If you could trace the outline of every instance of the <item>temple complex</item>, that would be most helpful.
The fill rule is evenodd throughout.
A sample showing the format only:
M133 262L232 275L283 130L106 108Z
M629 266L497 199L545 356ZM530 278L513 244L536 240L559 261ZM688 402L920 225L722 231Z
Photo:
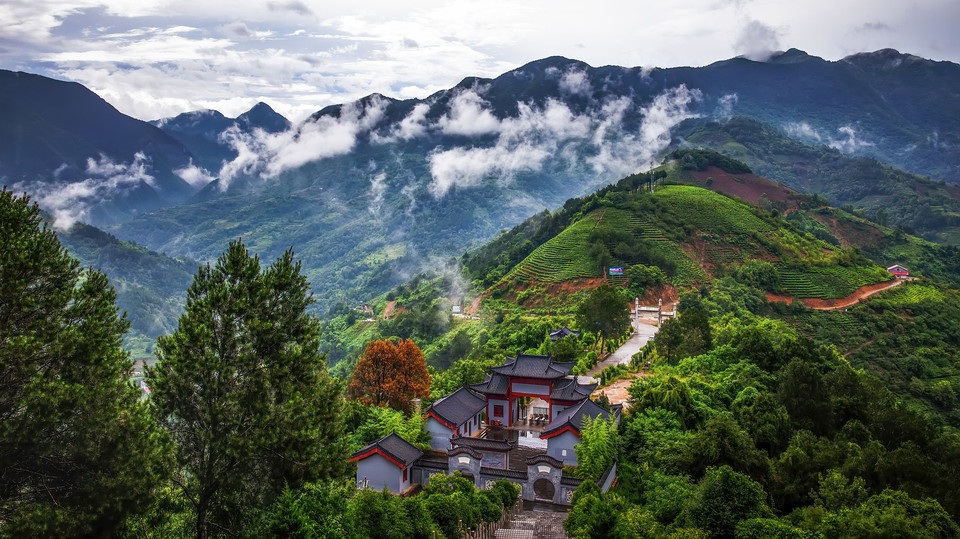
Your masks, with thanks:
M395 433L369 444L350 458L357 463L357 483L359 488L387 489L397 494L427 482L434 473L452 474L456 471L473 480L478 488L489 488L497 479L506 479L521 484L521 499L569 504L573 491L583 480L564 473L563 467L577 465L575 446L580 442L581 431L587 418L620 421L620 406L608 411L588 398L598 384L569 374L575 363L554 362L550 356L520 354L491 369L484 382L464 387L434 402L424 412L424 428L431 435L430 450L424 453ZM606 492L617 478L615 464L597 484Z

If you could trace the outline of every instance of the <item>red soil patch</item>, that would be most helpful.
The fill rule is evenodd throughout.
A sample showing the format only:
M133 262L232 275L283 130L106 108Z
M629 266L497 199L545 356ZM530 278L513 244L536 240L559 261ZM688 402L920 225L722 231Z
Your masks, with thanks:
M757 206L762 197L772 202L777 201L786 203L790 207L795 207L797 201L801 194L787 187L752 173L742 174L731 174L715 166L711 166L703 171L691 171L692 176L705 187L711 190L736 196ZM707 186L707 179L712 178L712 182Z
M394 315L399 314L404 312L408 312L408 309L405 309L402 305L398 305L396 301L389 301L385 307L383 315L384 319L388 319Z
M851 306L856 304L863 299L878 292L900 285L904 281L898 280L894 280L861 287L852 294L844 298L834 299L804 298L795 298L791 296L779 295L767 292L767 300L770 302L782 301L788 304L799 301L809 308L821 310L832 310Z
M612 405L619 404L623 404L626 410L629 406L629 402L630 396L628 390L635 379L654 375L650 372L642 371L633 375L633 377L619 380L607 386L596 389L590 396L594 400L604 393Z
M483 299L482 295L475 297L470 306L465 309L465 313L469 315L474 315L478 311Z
M841 222L838 219L818 214L810 211L808 215L821 223L836 237L840 240L842 247L846 248L852 245L881 245L885 243L886 239L885 235L877 228L864 223L846 220Z

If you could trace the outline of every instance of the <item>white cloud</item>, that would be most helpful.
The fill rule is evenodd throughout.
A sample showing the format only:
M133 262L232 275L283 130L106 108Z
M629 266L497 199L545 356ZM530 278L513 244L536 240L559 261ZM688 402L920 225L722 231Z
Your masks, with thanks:
M735 92L730 94L727 94L719 98L717 107L714 114L719 120L726 120L730 119L733 113L733 107L738 101L738 96Z
M486 109L472 110L467 115L493 118L493 123L487 119L483 133L499 133L497 140L493 147L457 148L430 153L429 158L432 180L428 188L434 197L441 198L454 187L465 188L476 186L487 177L508 180L519 172L534 172L540 170L545 160L553 154L562 142L569 139L586 137L590 131L590 118L574 115L565 104L550 99L541 110L523 102L518 105L518 116L498 121ZM449 125L444 123L446 117L441 119L440 126ZM468 102L472 104L479 103L471 98Z
M734 50L737 54L753 60L765 61L775 52L780 50L779 37L779 31L774 27L756 20L748 20L740 28L736 39L733 45Z
M499 129L500 121L486 108L489 104L479 96L476 90L471 89L460 92L451 100L448 113L439 120L439 127L443 133L448 134L472 136L496 133Z
M428 188L434 197L444 197L450 190L474 187L486 180L509 181L518 173L540 171L549 157L557 155L575 165L576 152L566 152L565 143L591 144L597 152L585 160L597 173L612 176L636 171L650 164L651 158L669 143L671 128L684 119L696 116L688 110L691 102L703 99L699 91L681 86L664 92L640 111L643 121L638 132L628 132L623 125L625 116L634 105L631 98L625 96L598 104L588 114L574 115L564 103L549 100L541 110L525 103L518 104L518 115L501 121L488 131L500 133L492 146L439 150L430 154L429 159L432 180Z
M369 132L383 117L387 101L375 95L366 106L356 103L342 105L339 116L325 115L313 120L309 120L285 132L272 134L256 129L253 134L246 134L233 125L221 134L220 139L239 154L234 160L223 164L219 172L220 188L225 190L236 176L257 176L264 179L271 179L288 170L322 159L348 153L353 149L360 133Z
M382 206L382 205L387 188L385 173L379 173L371 178L371 186L370 191L372 198L371 202L368 207L368 210L374 215L378 215Z
M794 138L815 140L819 142L822 138L819 132L806 122L789 122L784 125L784 130L787 135Z
M38 183L19 183L13 186L15 190L22 190L31 194L40 206L54 217L54 227L63 230L69 229L75 222L87 219L92 207L121 195L125 192L144 184L155 186L154 178L148 171L151 162L144 154L138 152L131 163L116 163L103 154L97 159L89 158L85 170L86 178L81 181L64 184Z
M559 82L559 89L567 94L589 96L593 93L593 89L586 72L582 70L573 69L564 73Z
M874 144L861 138L855 127L851 125L845 125L837 129L838 133L843 137L838 139L831 139L829 146L844 153L853 153L862 148L867 147L875 145Z
M193 165L192 158L188 165L173 171L175 174L195 188L199 189L215 179L206 169Z
M389 134L385 136L373 133L373 141L379 143L390 143L399 140L409 140L421 136L427 132L428 128L426 121L426 115L431 107L426 103L418 103L413 108L409 114L398 124L394 125L390 130Z

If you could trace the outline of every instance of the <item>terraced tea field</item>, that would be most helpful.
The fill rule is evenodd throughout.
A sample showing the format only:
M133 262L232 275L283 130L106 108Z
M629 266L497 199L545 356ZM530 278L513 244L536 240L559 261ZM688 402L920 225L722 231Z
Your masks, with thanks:
M601 218L603 211L599 210L591 213L569 227L555 237L538 247L501 280L501 283L513 281L524 282L559 282L580 278L600 277L600 269L595 266L585 248L590 234Z
M700 230L707 230L719 234L748 234L771 231L774 227L750 211L747 206L720 194L693 186L669 185L656 192L657 196L663 201L674 206L677 213L685 216L687 222Z
M781 284L789 295L800 298L838 299L847 297L855 292L860 287L870 285L889 280L889 276L882 268L874 267L853 267L830 266L826 267L813 267L803 271L783 268L778 268Z

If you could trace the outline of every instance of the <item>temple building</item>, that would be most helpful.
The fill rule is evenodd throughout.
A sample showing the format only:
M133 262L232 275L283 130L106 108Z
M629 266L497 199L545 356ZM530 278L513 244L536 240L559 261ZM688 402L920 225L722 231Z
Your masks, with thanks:
M385 489L398 494L428 482L430 475L459 473L473 481L478 488L489 488L496 480L505 479L521 485L521 499L569 505L573 492L583 479L569 475L562 468L577 465L575 446L579 443L586 418L619 421L621 408L617 405L608 411L588 398L598 384L584 382L569 374L574 364L553 361L550 356L520 354L493 368L483 383L464 387L436 401L424 411L424 428L431 434L430 451L424 452L394 433L370 444L355 453L350 460L357 463L357 488ZM616 480L616 464L596 483L605 493Z
M524 416L521 407L524 398L542 399L548 406L548 417L552 420L559 412L587 398L597 384L582 384L574 377L570 377L569 373L576 363L571 362L563 363L553 361L550 356L518 354L516 358L509 358L506 364L491 368L492 372L483 383L471 385L470 388L485 396L487 404L486 410L488 423L493 424L498 421L504 426L512 426Z

